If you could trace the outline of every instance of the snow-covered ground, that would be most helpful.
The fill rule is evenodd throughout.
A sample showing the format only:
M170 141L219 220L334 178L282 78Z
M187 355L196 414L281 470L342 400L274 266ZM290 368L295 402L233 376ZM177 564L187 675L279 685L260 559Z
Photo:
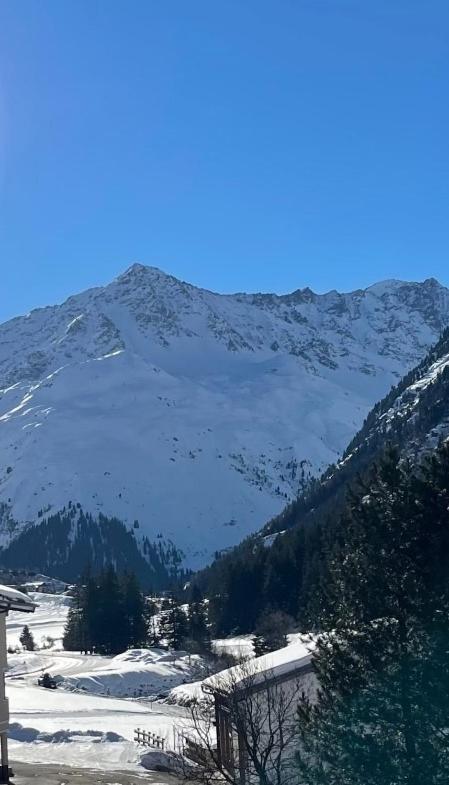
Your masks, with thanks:
M10 702L11 722L11 756L19 760L39 763L58 762L90 768L115 769L136 769L143 751L133 741L135 728L139 727L165 738L170 749L174 746L176 731L190 726L188 712L179 707L147 701L107 697L68 691L61 686L56 690L49 690L36 686L36 674L31 666L26 676L11 675L7 677L7 694ZM60 654L44 662L41 653L27 656L29 666L34 655L36 672L44 663L44 669L54 674L64 672L64 656ZM79 676L83 678L83 664L81 656L78 662ZM70 669L75 670L76 658L69 657ZM128 678L125 670L123 679Z
M61 649L63 633L69 607L71 602L70 598L63 595L59 595L31 592L28 596L39 605L33 614L26 615L17 611L9 613L7 625L7 636L8 646L15 647L19 645L19 636L26 623L32 632L36 644L40 649L44 645L49 645L49 638L54 641L52 649Z
M215 639L213 642L213 647L216 653L220 655L230 655L238 659L246 659L254 656L253 639L253 635L242 635L244 636L231 637L220 639Z
M143 750L133 742L134 730L139 727L166 738L168 746L173 746L174 728L189 727L188 713L178 707L161 704L148 704L132 700L109 698L69 692L63 689L45 690L36 686L28 679L7 678L7 693L10 701L11 721L11 757L24 761L45 763L56 762L101 769L134 769L138 766Z
M24 624L28 625L38 646L47 645L50 637L54 642L51 648L8 655L9 669L7 677L7 693L10 701L11 723L10 741L12 758L25 762L44 763L52 762L108 770L137 770L143 751L133 741L135 728L139 727L165 738L168 748L175 747L175 733L190 726L188 709L182 707L181 691L192 693L191 681L198 694L201 690L201 677L207 675L201 657L179 653L173 654L161 649L132 650L115 657L106 657L62 651L62 640L70 599L62 595L31 593L29 597L39 604L34 614L12 613L7 618L8 646L17 647ZM215 641L217 651L231 653L237 656L250 656L252 652L251 636ZM44 671L60 678L58 689L51 691L37 686L37 679ZM150 696L165 695L174 691L176 695L170 703L155 702Z
M10 613L7 622L8 644L15 646L24 624L28 625L38 645L41 637L50 636L56 640L53 648L9 655L9 669L6 681L11 717L10 747L11 757L25 762L46 763L53 762L109 770L136 770L143 750L133 742L134 731L138 726L166 738L168 746L173 746L174 731L189 724L187 711L179 707L156 703L149 700L107 696L108 691L112 695L128 696L141 692L147 695L165 692L184 681L198 677L200 665L199 658L173 655L161 650L133 650L117 657L86 656L75 652L62 652L61 642L69 600L62 595L46 595L35 593L31 597L40 604L33 615ZM57 690L47 690L37 686L37 677L44 671L63 678Z
M165 697L172 688L205 674L205 664L201 657L180 652L172 653L159 649L140 649L128 651L113 658L100 658L101 664L90 670L89 666L80 673L65 676L62 685L65 689L81 690L92 694L111 695L121 697L147 697L160 698Z

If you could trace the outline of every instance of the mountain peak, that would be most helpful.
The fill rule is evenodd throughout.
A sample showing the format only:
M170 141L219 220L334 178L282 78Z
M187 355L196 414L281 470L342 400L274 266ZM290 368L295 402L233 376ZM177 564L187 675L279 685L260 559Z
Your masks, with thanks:
M426 279L423 282L423 286L430 288L443 288L442 284L435 278L431 277Z
M131 278L139 277L145 275L163 278L169 278L170 276L158 267L146 265L136 262L131 265L122 273L118 276L117 280L128 280Z

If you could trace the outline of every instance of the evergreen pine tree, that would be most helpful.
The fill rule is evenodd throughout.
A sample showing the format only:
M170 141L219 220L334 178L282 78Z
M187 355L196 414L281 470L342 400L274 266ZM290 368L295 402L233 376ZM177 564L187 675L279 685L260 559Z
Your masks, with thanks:
M159 648L161 644L160 634L158 626L156 620L156 616L154 613L149 619L147 627L147 637L148 645L153 648Z
M161 638L165 639L167 644L170 649L179 650L183 648L188 636L188 622L186 614L175 599L170 598L167 609L161 612L160 623L160 630Z
M273 544L266 556L264 594L266 606L262 613L277 609L291 616L296 616L298 612L298 603L300 591L302 586L305 552L305 531L300 526L291 538L278 537Z
M34 637L29 629L28 625L25 625L19 638L20 643L26 651L35 651L35 646Z
M82 645L81 650L87 653L93 653L98 651L98 644L99 620L98 616L100 607L100 593L98 581L91 574L89 569L84 576L81 588L81 604L82 608L81 641Z
M117 654L126 650L128 631L125 615L124 599L115 569L111 566L101 573L98 585L98 602L95 615L95 630L92 631L94 636L95 650L106 655Z
M216 625L216 633L225 634L252 631L265 605L264 586L267 550L260 542L256 543L251 541L248 546L237 552L236 557L229 561L225 559L223 569L220 574L220 581L219 594L222 600L214 605L214 617Z
M78 609L72 608L69 609L63 635L63 649L70 651L81 651L79 629L79 624Z
M287 637L287 632L293 625L293 619L289 616L281 611L269 611L263 613L256 626L254 641L254 652L257 657L277 650L286 646L288 642Z
M189 637L188 649L197 653L206 653L211 651L211 639L207 616L207 612L205 602L201 592L198 586L194 585L192 591L192 596L189 604L188 617L188 639Z
M160 635L157 620L157 616L159 609L157 603L150 597L146 597L144 604L144 619L146 634L146 639L148 647L157 648L160 646Z
M130 573L126 573L122 578L121 587L123 595L123 601L124 617L123 621L126 632L126 646L135 648L144 646L146 642L147 636L144 599L137 580L134 574Z
M114 654L123 652L128 647L139 647L146 644L147 634L144 600L135 576L130 573L125 574L120 581L113 567L109 567L95 579L88 571L82 579L82 583L75 588L72 605L69 609L63 640L64 649L95 653Z
M372 475L368 483L350 497L348 507L336 531L337 539L330 557L328 595L323 614L328 630L321 638L314 662L320 688L317 702L312 705L305 700L299 707L301 741L298 757L299 771L307 785L434 785L449 781L449 764L446 735L449 724L449 656L448 652L449 606L448 576L449 572L449 453L446 449L421 472L414 475L392 450Z
M85 611L83 603L83 586L76 585L72 599L72 603L69 608L63 636L63 646L65 650L74 651L86 651L86 630Z

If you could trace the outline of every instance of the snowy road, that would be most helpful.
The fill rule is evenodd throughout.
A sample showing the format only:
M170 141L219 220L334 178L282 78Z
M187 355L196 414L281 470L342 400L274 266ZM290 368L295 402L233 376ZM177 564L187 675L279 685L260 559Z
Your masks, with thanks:
M20 677L36 675L36 674L47 671L53 675L61 675L68 676L80 674L88 670L90 671L103 668L110 662L110 658L95 656L77 654L72 652L54 651L39 651L30 653L24 652L17 656L12 658L13 665L10 669L9 674L9 679Z
M120 785L180 785L176 779L165 773L146 773L140 774L121 771L116 771L113 775L109 772L93 771L86 771L86 769L54 765L42 765L18 763L13 761L12 766L15 773L14 781L16 785L73 785Z

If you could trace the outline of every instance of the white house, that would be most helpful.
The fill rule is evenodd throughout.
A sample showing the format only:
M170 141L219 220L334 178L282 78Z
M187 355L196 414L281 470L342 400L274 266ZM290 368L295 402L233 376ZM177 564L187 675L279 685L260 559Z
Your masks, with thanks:
M312 643L297 642L282 649L233 667L205 680L202 689L213 697L215 707L216 755L220 765L244 785L250 782L263 779L258 768L260 760L265 758L266 771L269 775L278 770L279 776L269 776L269 781L286 783L290 780L287 771L294 752L296 737L296 710L302 695L313 700L317 690L317 682L312 663Z
M5 673L7 666L6 617L9 611L21 611L27 613L34 612L36 604L32 602L28 596L17 590L6 586L0 585L0 752L1 756L0 773L0 783L10 783L11 772L9 768L7 734L9 723L9 705L5 693Z

